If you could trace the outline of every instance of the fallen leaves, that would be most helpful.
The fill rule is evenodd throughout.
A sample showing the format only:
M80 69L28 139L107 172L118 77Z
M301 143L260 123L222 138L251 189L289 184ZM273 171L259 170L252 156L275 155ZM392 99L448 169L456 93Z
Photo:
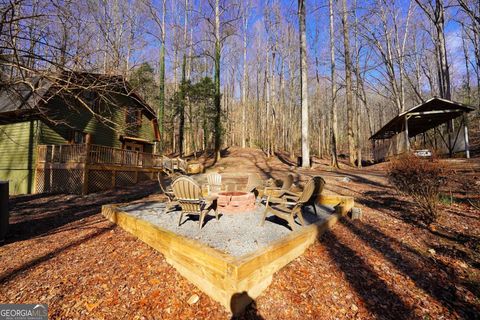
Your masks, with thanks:
M197 303L199 300L200 299L198 295L197 294L193 294L192 297L191 295L187 302L189 305L193 305Z
M411 310L411 318L452 319L468 317L460 313L462 309L479 307L479 264L480 213L462 204L456 204L444 209L444 214L432 232L404 220L405 202L391 191L380 172L364 170L344 170L340 173L321 171L303 171L307 174L322 174L327 180L327 191L354 195L364 214L363 220L348 223L340 222L318 242L314 244L300 257L275 274L272 283L248 310L244 318L251 319L260 316L265 319L337 319L406 318L407 314L398 314L398 310ZM152 192L152 184L109 193L92 195L87 197L58 195L14 201L12 206L13 240L0 248L0 299L1 303L40 302L49 303L50 319L227 319L231 317L225 309L179 275L159 253L134 237L106 221L99 213L101 204L128 201ZM232 148L230 156L221 160L220 165L228 167L223 161L234 164L236 172L255 161L259 168L279 179L290 169L276 160L266 160L263 154L246 151L240 154ZM337 177L349 175L351 180L347 185ZM298 181L306 181L306 176L298 175Z

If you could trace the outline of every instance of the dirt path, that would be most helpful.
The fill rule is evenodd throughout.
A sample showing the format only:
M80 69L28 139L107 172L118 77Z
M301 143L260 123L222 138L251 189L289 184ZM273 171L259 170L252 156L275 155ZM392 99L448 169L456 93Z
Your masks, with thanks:
M266 178L280 179L288 172L294 173L296 183L300 185L311 175L320 174L327 180L327 192L354 196L364 215L362 222L344 219L303 254L275 275L273 283L257 300L245 317L249 319L354 319L475 318L479 315L480 277L479 239L480 213L461 203L442 206L442 217L432 232L410 220L412 203L398 195L388 184L380 168L331 171L325 161L316 161L313 170L294 169L285 157L267 159L260 150L228 149L226 157L208 169L226 172L258 172ZM222 307L185 280L166 263L162 255L107 221L99 213L101 204L130 201L148 195L162 200L153 182L127 189L84 197L59 195L55 196L17 198L12 203L12 231L6 244L0 247L0 303L48 303L51 318L74 319L84 318L107 319L146 318L187 319L225 319L231 317ZM187 301L194 293L200 297L199 302L190 306Z

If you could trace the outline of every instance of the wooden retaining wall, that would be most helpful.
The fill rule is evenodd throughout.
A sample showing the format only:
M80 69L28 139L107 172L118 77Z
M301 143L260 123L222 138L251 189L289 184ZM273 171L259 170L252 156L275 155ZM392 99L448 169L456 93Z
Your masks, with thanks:
M118 205L107 205L102 207L102 214L111 221L137 237L144 242L162 253L165 257L167 262L176 268L178 272L216 301L220 302L228 310L235 314L241 312L251 301L259 296L270 284L275 273L303 253L320 235L337 222L340 217L347 214L354 207L354 201L352 197L322 195L316 201L321 205L331 205L336 207L336 212L327 219L292 232L287 236L262 249L241 257L234 257L187 238L121 211Z

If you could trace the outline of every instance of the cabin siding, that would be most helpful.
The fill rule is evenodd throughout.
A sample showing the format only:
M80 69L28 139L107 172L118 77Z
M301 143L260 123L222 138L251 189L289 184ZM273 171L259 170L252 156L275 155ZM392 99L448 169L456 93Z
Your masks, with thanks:
M37 119L32 121L28 121L4 125L0 126L0 180L9 180L9 190L10 194L26 194L33 192L34 173L34 169L36 154L36 149L39 132L39 126L40 122Z
M34 192L34 177L36 158L36 148L38 144L57 145L71 142L74 129L91 135L91 143L111 147L122 148L122 143L120 135L139 138L153 142L155 136L152 121L145 115L146 111L142 109L142 124L133 130L127 130L126 121L126 112L128 108L139 108L130 98L117 95L111 98L111 104L98 107L102 116L110 120L110 123L95 116L88 110L75 101L66 101L56 98L49 101L49 111L47 115L48 121L35 120L3 125L0 126L0 180L10 180L10 194L25 194ZM145 145L144 152L153 152L153 145Z
M121 135L135 137L151 141L155 139L154 130L152 120L145 115L145 111L142 110L142 125L137 129L131 128L127 129L126 122L126 112L133 102L128 97L117 96L111 99L117 105L100 106L101 114L104 119L96 117L87 109L79 105L75 108L62 106L60 102L56 101L52 102L52 105L56 111L51 117L52 123L42 125L42 134L40 144L60 144L70 142L73 130L77 130L82 132L91 134L93 144L118 148L122 148ZM75 102L70 102L69 105L75 105Z
M59 126L51 128L46 124L40 121L39 130L40 128L38 144L63 144L67 143L67 139L64 138L67 134L66 130L62 130Z

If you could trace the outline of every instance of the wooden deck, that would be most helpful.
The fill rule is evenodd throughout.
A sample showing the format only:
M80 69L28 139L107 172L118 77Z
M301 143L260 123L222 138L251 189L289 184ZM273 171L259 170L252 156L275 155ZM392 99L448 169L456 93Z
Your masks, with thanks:
M163 254L168 262L182 275L212 298L217 301L234 314L241 312L249 303L263 292L271 282L274 274L290 262L302 254L322 233L335 224L340 217L347 214L354 207L354 201L352 197L332 196L325 195L318 198L317 202L321 205L332 205L336 207L336 212L327 219L292 232L287 236L268 246L253 253L237 258L206 246L198 242L187 238L121 211L118 205L107 205L102 207L102 214L107 218Z
M184 174L197 173L203 171L203 167L197 163L189 163L185 160L180 158L171 158L161 155L89 144L67 144L63 145L39 145L37 151L37 157L35 169L35 193L45 193L58 192L84 194L110 189L120 186L132 185L142 181L156 179L158 173L162 171L179 171Z

